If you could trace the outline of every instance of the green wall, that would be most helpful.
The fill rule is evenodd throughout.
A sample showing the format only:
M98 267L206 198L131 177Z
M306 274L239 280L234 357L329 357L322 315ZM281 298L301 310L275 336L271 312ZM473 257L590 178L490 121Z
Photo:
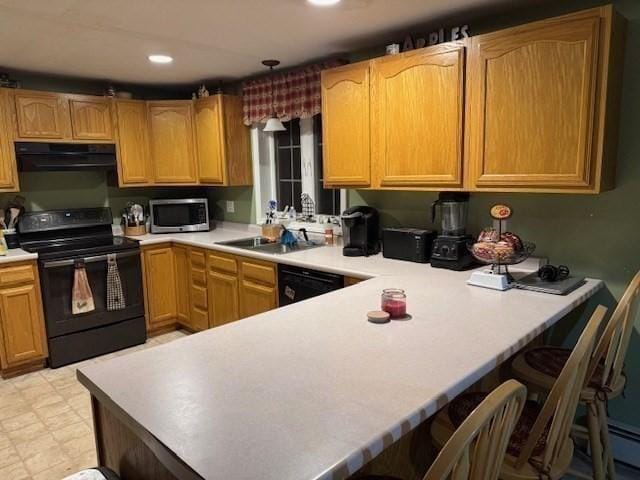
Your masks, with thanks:
M210 214L217 220L246 223L256 223L256 217L253 187L220 187L218 188L208 188L209 207L211 211ZM226 201L234 201L235 213L228 213L226 210Z
M140 203L146 206L151 198L207 197L207 189L194 187L142 188L118 188L110 185L104 172L75 172L24 172L19 174L20 184L20 195L26 198L25 207L27 211L73 208L104 207L111 207L115 223L119 223L119 215L129 201ZM0 207L4 207L8 201L14 197L17 193L5 193L0 195Z

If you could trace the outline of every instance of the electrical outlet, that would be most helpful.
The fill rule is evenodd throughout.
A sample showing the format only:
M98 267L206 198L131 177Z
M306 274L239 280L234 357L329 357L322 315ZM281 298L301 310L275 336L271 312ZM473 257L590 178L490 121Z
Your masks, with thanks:
M235 202L233 201L226 201L226 212L229 213L235 213Z

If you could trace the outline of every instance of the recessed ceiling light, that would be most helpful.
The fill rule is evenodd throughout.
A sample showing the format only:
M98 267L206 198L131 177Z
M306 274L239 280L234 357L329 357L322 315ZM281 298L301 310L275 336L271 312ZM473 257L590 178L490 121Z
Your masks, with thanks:
M315 6L323 7L332 6L337 4L342 0L307 0L307 2Z
M153 54L148 56L149 61L153 62L151 63L166 64L170 63L174 60L171 56L160 54Z

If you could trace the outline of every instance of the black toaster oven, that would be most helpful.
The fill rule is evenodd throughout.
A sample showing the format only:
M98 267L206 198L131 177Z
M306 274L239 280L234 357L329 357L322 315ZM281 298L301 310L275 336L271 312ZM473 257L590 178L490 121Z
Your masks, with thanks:
M433 240L436 236L436 232L428 230L409 228L387 228L383 230L383 257L421 263L429 263Z

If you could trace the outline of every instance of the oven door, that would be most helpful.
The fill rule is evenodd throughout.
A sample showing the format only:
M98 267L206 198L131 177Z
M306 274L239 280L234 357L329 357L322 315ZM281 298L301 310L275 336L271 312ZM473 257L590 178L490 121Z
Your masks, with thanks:
M129 251L119 252L116 257L125 301L125 309L107 311L107 255L92 256L84 258L86 272L94 301L95 310L81 314L72 314L72 294L74 279L74 258L58 260L41 260L40 271L47 334L49 338L90 329L144 316L144 307L140 253L138 249Z
M187 232L209 231L209 224L208 203L206 199L181 199L179 200L168 200L150 201L151 225L151 233Z

